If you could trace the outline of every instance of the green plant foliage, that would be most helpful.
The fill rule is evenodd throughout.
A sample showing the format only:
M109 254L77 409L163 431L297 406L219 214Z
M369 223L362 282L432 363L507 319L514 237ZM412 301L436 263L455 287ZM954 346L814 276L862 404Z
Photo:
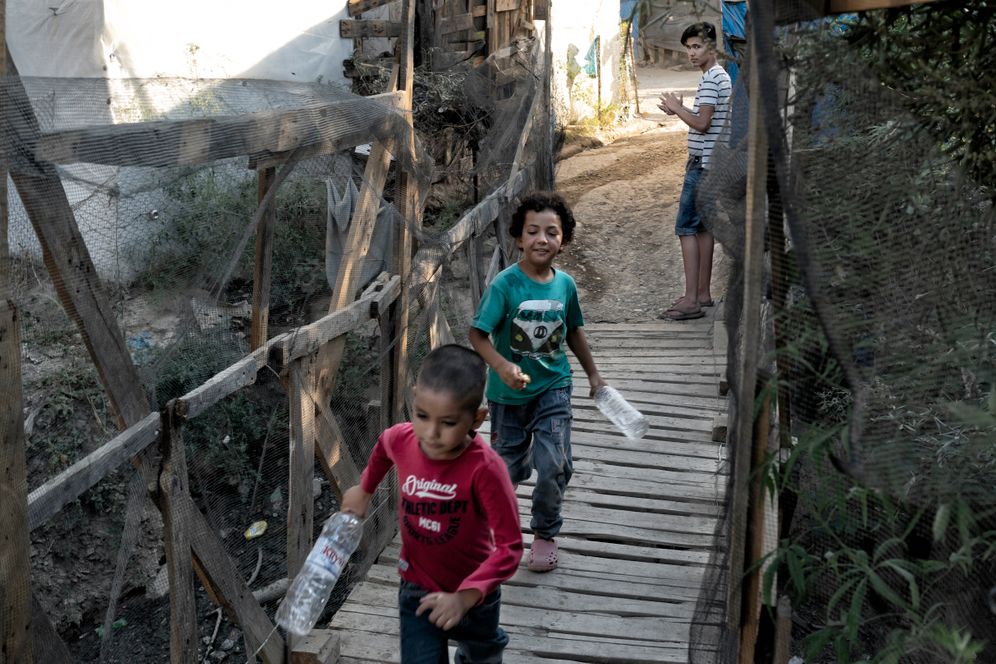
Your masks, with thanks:
M219 276L256 210L257 196L255 178L236 171L230 164L175 172L163 186L168 199L163 208L163 224L153 237L144 259L146 269L140 277L140 285L156 293L167 294L186 287L209 288ZM281 185L275 200L276 221L272 249L271 310L297 306L324 286L325 187L320 180L306 178L291 178ZM254 259L254 243L249 241L239 259L235 280L251 285Z
M996 66L996 3L979 0L971 3L949 2L926 5L914 5L884 12L865 12L854 25L847 39L860 47L861 63L868 73L899 94L912 112L943 146L944 152L961 165L970 176L989 188L996 187L996 116L993 112L992 87L979 84L990 79Z

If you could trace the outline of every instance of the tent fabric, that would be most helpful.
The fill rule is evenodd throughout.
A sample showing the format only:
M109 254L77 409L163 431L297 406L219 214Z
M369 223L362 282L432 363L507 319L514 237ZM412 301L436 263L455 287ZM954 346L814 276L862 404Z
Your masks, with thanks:
M748 6L746 0L722 0L722 28L725 51L729 57L726 67L734 86L739 73L743 52L742 47L746 39L746 25Z

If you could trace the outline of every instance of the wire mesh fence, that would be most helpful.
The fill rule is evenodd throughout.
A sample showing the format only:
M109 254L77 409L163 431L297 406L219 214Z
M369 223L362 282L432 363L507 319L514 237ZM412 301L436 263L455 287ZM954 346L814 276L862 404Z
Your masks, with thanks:
M739 86L734 95L762 98L760 120L768 131L770 155L757 187L768 203L756 224L766 224L761 338L730 334L731 395L745 378L738 370L749 353L759 358L757 401L736 406L760 413L775 403L762 459L751 466L752 481L763 487L767 516L760 531L741 514L727 513L722 530L728 534L740 527L764 546L755 565L759 587L759 656L770 657L779 596L792 602L790 654L804 662L980 662L993 660L994 570L994 360L996 245L993 204L994 162L992 95L986 82L995 35L992 4L942 2L814 20L807 4L750 3L759 66L757 89ZM733 332L743 318L745 219L747 215L747 143L734 140L722 151L701 195L712 203L710 227L739 265L728 291L727 324ZM746 642L730 627L715 655L715 642L700 636L692 644L693 661L733 661ZM725 553L717 557L717 581L703 599L697 622L722 620L707 604L725 594L724 579L740 582ZM730 430L732 464L751 464L751 441L758 445L759 431Z

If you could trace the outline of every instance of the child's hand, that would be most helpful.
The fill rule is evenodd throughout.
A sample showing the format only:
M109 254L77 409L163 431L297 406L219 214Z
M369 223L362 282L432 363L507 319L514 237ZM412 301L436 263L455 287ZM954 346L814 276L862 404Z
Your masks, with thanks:
M449 630L456 626L464 616L477 602L481 597L480 591L474 590L465 590L455 593L432 592L426 595L420 600L420 604L416 612L417 617L430 610L429 621L444 631Z
M504 383L514 390L523 390L527 384L531 382L531 378L526 374L522 372L519 366L510 362L505 363L499 372L499 375Z
M597 373L589 376L589 384L590 388L589 395L592 399L599 388L607 385L606 381Z
M340 507L340 512L354 514L361 518L365 517L372 498L372 494L366 493L358 484L347 490L343 495Z

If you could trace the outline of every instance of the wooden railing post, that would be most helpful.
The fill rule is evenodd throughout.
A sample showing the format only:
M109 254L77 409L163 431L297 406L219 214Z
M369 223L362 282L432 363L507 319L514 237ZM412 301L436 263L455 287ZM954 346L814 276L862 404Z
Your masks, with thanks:
M289 368L287 389L290 415L290 438L288 501L287 557L287 577L292 580L300 569L310 550L312 543L314 508L313 488L315 451L315 407L311 393L313 382L309 366L311 358L303 358L292 362Z
M394 390L389 413L394 422L404 420L406 394L408 386L408 369L409 361L408 332L410 313L410 293L406 293L411 277L413 242L413 230L421 229L421 209L419 205L418 189L411 174L399 167L397 201L401 223L398 229L394 270L402 278L402 298L396 303L393 353L394 359ZM401 37L398 41L399 53L398 87L404 94L404 109L407 113L406 140L410 153L414 155L414 144L415 136L411 111L414 86L414 36L416 0L403 0L401 21L404 27Z
M4 397L0 401L0 664L32 663L31 634L30 532L27 526L27 483L21 371L21 352L18 313L11 286L7 240L7 172L0 167L0 383L4 390ZM3 38L3 9L4 3L0 2L0 43Z
M272 262L272 248L276 222L275 205L266 207L259 225L256 230L251 329L250 338L250 349L255 350L264 344L267 338ZM262 206L267 193L274 182L276 171L274 167L257 168L257 202Z
M170 661L175 664L182 664L197 661L198 641L193 562L188 523L189 498L188 479L183 440L183 420L176 413L176 401L170 401L162 414L160 449L162 456L161 471L159 477L160 504L163 521L163 535L168 569L170 612Z
M736 440L733 492L729 506L731 520L727 606L727 628L734 635L747 635L742 627L744 594L747 590L744 581L751 472L755 391L760 341L760 308L763 291L763 261L765 217L766 172L768 148L767 135L763 118L756 31L751 32L752 45L750 49L747 184L743 277L744 281L740 330L742 337L735 404ZM753 640L740 643L738 662L753 662Z

